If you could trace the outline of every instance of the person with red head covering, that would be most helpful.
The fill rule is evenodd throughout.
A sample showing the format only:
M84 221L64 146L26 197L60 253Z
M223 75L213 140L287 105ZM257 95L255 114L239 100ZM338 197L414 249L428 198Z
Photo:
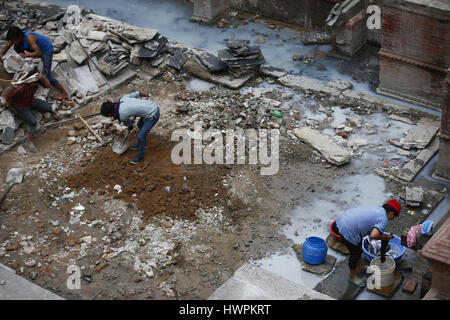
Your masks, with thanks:
M371 238L377 240L390 240L394 236L390 234L383 234L389 221L400 215L401 209L401 205L397 200L392 199L381 207L375 206L368 206L349 209L340 215L336 222L332 224L332 232L339 237L350 252L349 265L350 273L348 279L350 282L360 287L364 287L366 283L357 275L362 273L366 269L362 264L361 260L362 248L362 239L369 234Z

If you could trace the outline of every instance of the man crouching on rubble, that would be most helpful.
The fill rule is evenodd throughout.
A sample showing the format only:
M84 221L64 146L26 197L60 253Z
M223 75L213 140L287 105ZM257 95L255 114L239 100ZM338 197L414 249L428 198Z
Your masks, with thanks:
M36 81L16 85L10 84L3 92L2 96L6 103L7 107L11 109L15 113L24 120L28 127L28 140L24 145L32 152L37 152L37 149L33 142L33 138L36 134L37 122L36 118L32 111L34 110L43 113L52 112L52 107L48 102L33 97L40 84L41 85L46 88L50 88L51 85L48 79L40 73L36 71L31 71L28 76L36 75Z
M140 118L137 124L139 131L137 135L138 143L130 146L130 149L138 150L138 155L130 162L133 164L139 163L144 157L145 150L147 143L147 134L159 120L160 112L158 105L150 100L139 99L138 96L144 96L139 92L137 91L123 96L118 102L112 102L108 101L103 103L100 110L101 114L106 117L112 117L122 122L127 126L130 132L133 128L134 121L129 118L132 117L140 117Z
M365 282L357 276L363 274L368 267L363 266L360 259L362 252L362 239L369 234L372 239L381 240L389 240L393 238L393 235L383 234L389 221L400 215L401 207L400 203L396 200L392 199L381 207L375 206L369 206L350 209L344 212L332 225L332 230L337 236L342 238L342 242L348 249L350 253L349 262L349 266L350 272L348 280L352 283L360 287L365 287Z

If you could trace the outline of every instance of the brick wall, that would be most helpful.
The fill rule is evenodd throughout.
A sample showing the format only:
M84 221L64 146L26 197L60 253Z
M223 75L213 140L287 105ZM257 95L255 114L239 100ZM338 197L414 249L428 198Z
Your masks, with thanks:
M382 9L382 43L380 53L380 84L377 92L438 109L442 109L445 85L446 71L450 64L450 3L444 4L439 9L426 1L394 0L385 0Z
M444 17L439 18L405 10L401 8L385 6L382 11L383 15L382 26L382 50L396 54L417 59L440 66L446 67L450 66L450 22Z
M439 150L438 159L435 172L436 177L450 181L450 67L447 74L447 78L445 82L445 96L443 105L442 109L441 123L441 127L439 135L440 137L439 146Z
M325 21L331 9L335 4L344 1L342 0L231 0L232 7L238 10L261 13L265 17L281 21L299 26L308 30L324 30L325 25Z

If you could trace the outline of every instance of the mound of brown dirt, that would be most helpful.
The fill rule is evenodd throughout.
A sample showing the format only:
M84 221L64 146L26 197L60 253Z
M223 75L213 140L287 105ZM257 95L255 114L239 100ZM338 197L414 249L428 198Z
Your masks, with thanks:
M195 217L194 213L199 207L206 208L219 205L226 205L229 196L226 189L222 183L226 169L217 165L174 165L171 160L171 153L174 143L162 137L153 135L148 137L148 144L144 160L135 166L129 162L135 156L137 151L129 150L123 155L114 154L110 147L103 147L94 154L92 158L81 164L80 171L65 178L67 186L77 189L86 188L92 190L97 190L99 194L103 194L132 203L136 203L139 209L143 210L145 218L158 215L163 215L191 220ZM122 189L121 194L114 190L114 185L120 185Z

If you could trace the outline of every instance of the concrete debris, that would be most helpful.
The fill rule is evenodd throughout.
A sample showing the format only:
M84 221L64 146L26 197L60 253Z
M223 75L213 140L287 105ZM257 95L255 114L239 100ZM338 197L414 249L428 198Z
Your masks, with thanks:
M208 72L213 73L224 70L228 68L228 67L229 66L216 56L208 52L204 51L197 50L196 54L195 52L196 61L208 71Z
M330 44L331 42L331 35L326 32L322 32L314 31L312 32L306 33L301 40L303 44L307 45L318 44Z
M139 50L137 54L139 57L152 59L161 57L162 54L166 52L168 47L167 46L168 42L167 38L158 33L154 38L154 39L146 42Z
M188 59L184 66L183 70L201 79L211 82L219 84L231 89L238 89L244 85L252 76L252 74L244 75L239 77L235 77L225 73L220 73L214 74L210 73L203 67L192 59Z
M86 54L84 49L81 46L80 42L78 41L74 41L70 46L68 49L68 53L72 59L76 61L80 65L84 63L88 58L87 54Z
M419 207L423 199L424 193L424 191L422 187L409 184L409 185L406 186L405 191L406 202L408 206Z
M184 53L180 50L180 51L171 57L168 62L167 65L172 67L178 70L181 70L185 64L187 60L187 59Z
M390 119L403 122L409 124L415 124L415 122L414 122L408 118L399 116L394 114L390 114L392 115L389 115L389 119Z
M85 65L83 66L75 69L74 71L76 75L77 79L80 84L81 92L82 92L84 96L97 93L99 90L97 83L89 69L89 65Z
M2 143L8 145L13 143L14 141L14 137L15 127L7 127L3 129L1 137Z
M419 152L414 159L412 159L406 163L403 167L399 168L398 167L386 168L377 168L373 171L382 177L397 180L403 182L411 182L414 178L427 163L434 155L439 149L439 139L436 137L434 137L430 144L424 149Z
M352 89L353 85L349 82L341 79L334 79L328 82L327 81L327 86L333 87L339 89L339 90L343 90Z
M350 162L353 155L351 151L338 145L332 141L330 136L321 133L315 130L311 129L307 127L302 127L304 128L294 130L295 134L303 141L309 144L315 149L328 161L334 164L338 165L342 165L346 163Z
M273 77L275 78L279 78L284 76L287 75L287 71L284 70L284 69L272 67L273 66L263 65L262 65L259 70L260 74L267 76Z
M259 67L264 64L265 60L259 47L260 46L248 46L250 40L242 40L236 39L228 41L226 49L219 50L218 54L219 58L229 66L231 72L239 76L250 73L254 73L259 70Z
M319 93L323 93L331 95L339 95L339 90L333 87L328 86L316 80L309 78L301 76L293 75L288 74L278 79L279 82L285 86L304 91L306 90Z
M389 141L393 144L404 149L408 150L412 148L416 148L421 149L427 147L430 142L439 130L439 127L426 125L418 125L410 130L409 129L405 137L401 138L399 141L392 139Z

